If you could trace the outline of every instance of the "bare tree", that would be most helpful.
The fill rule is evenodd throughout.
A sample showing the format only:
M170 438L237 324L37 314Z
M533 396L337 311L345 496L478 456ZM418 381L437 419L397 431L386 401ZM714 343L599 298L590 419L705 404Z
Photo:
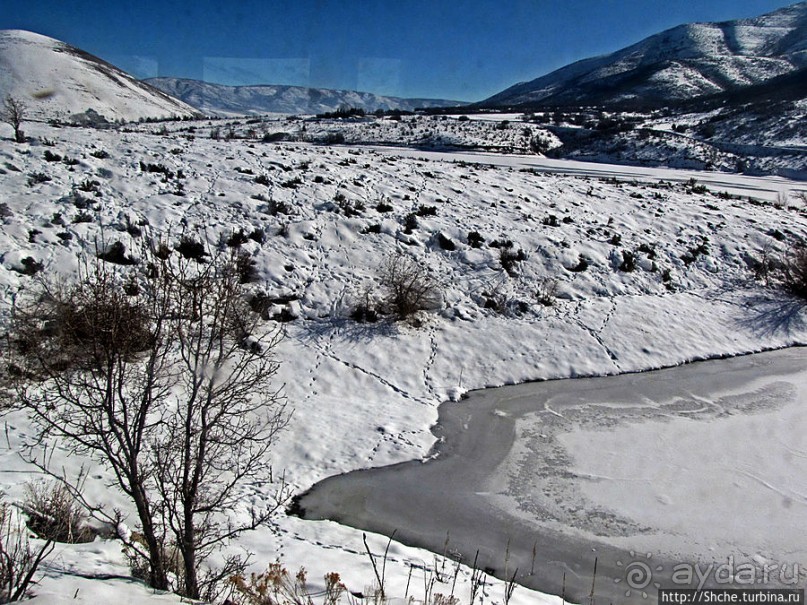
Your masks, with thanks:
M268 451L276 434L289 421L283 398L272 384L278 366L272 355L279 339L276 333L263 336L243 300L233 259L217 257L205 265L188 260L151 254L148 277L142 277L135 295L122 277L102 261L93 261L75 284L45 286L26 304L17 309L11 343L18 401L29 411L39 427L41 442L56 436L74 453L87 455L113 471L117 486L129 497L137 512L141 539L121 530L118 535L145 564L151 586L170 590L169 569L180 572L175 590L189 597L198 599L216 575L200 579L199 570L207 557L234 535L266 522L281 502L275 500L238 522L229 514L236 508L239 491L246 481L260 485L272 482ZM94 509L121 528L122 513ZM170 551L181 553L182 569L173 570Z
M2 109L0 112L0 119L12 126L14 133L14 138L17 143L22 143L26 140L25 135L21 128L22 123L26 115L27 109L24 103L20 100L8 94L4 101Z

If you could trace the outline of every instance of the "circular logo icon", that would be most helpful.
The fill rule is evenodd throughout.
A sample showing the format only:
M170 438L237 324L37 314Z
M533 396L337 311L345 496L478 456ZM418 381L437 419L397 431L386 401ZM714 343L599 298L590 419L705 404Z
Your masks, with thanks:
M649 565L642 562L635 561L626 566L626 583L633 589L641 590L647 587L652 582L652 571Z

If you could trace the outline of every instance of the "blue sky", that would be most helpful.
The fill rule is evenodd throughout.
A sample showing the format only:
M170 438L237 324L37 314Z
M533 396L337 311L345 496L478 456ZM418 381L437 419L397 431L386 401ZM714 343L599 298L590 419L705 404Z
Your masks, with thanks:
M611 52L675 25L696 21L716 21L755 16L793 3L786 0L217 0L182 2L167 0L91 1L83 0L4 0L0 5L0 29L26 29L60 39L118 65L138 77L165 76L193 78L225 84L287 84L366 91L395 96L443 98L468 101L481 100L517 82L532 79L579 59Z

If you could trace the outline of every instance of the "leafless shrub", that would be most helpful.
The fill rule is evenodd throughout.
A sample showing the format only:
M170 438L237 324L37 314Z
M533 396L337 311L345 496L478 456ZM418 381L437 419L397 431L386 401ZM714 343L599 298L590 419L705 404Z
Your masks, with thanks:
M230 579L235 589L237 601L244 605L313 605L313 596L308 584L307 573L303 567L292 576L280 562L269 565L267 571L260 574L252 574L248 579L242 575L237 575ZM325 588L321 595L323 605L335 605L339 603L346 589L338 573L329 573L324 576Z
M792 249L787 258L783 261L782 268L782 278L785 288L794 295L807 300L807 247L802 244Z
M379 319L379 306L371 288L368 287L363 289L361 293L351 303L350 318L361 323L376 323Z
M400 319L404 319L419 311L433 309L439 306L442 300L441 290L439 283L424 264L399 251L386 257L381 266L379 276L384 293L384 303L386 308Z
M39 538L62 543L82 543L94 541L95 533L87 526L88 516L87 512L80 504L69 489L61 481L49 485L40 483L36 484L30 483L26 485L26 495L21 507L28 519L28 526Z
M499 258L502 269L503 269L512 277L517 275L516 269L519 263L527 259L526 253L522 249L514 250L510 247L501 247L499 253Z
M773 205L777 208L781 209L785 209L788 205L789 196L789 192L785 190L781 190L777 192L775 200L773 200Z
M16 514L12 506L4 502L0 506L0 602L5 603L18 601L27 596L39 566L52 552L55 546L53 540L45 540L40 544L35 546L29 541L25 524Z
M539 303L545 306L550 306L554 305L558 288L558 283L557 279L551 278L543 278L538 281L536 291L536 298Z

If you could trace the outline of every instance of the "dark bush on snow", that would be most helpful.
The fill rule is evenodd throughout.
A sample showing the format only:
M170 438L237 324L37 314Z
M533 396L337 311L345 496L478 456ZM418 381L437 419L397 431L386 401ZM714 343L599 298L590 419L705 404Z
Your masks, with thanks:
M184 258L196 260L201 262L207 254L204 244L189 237L182 237L181 241L176 247L177 250Z
M125 265L134 265L138 261L126 253L126 246L118 240L112 244L104 251L97 254L100 259L114 264Z
M792 250L783 263L782 272L782 278L785 288L794 295L807 300L807 247L800 245Z

